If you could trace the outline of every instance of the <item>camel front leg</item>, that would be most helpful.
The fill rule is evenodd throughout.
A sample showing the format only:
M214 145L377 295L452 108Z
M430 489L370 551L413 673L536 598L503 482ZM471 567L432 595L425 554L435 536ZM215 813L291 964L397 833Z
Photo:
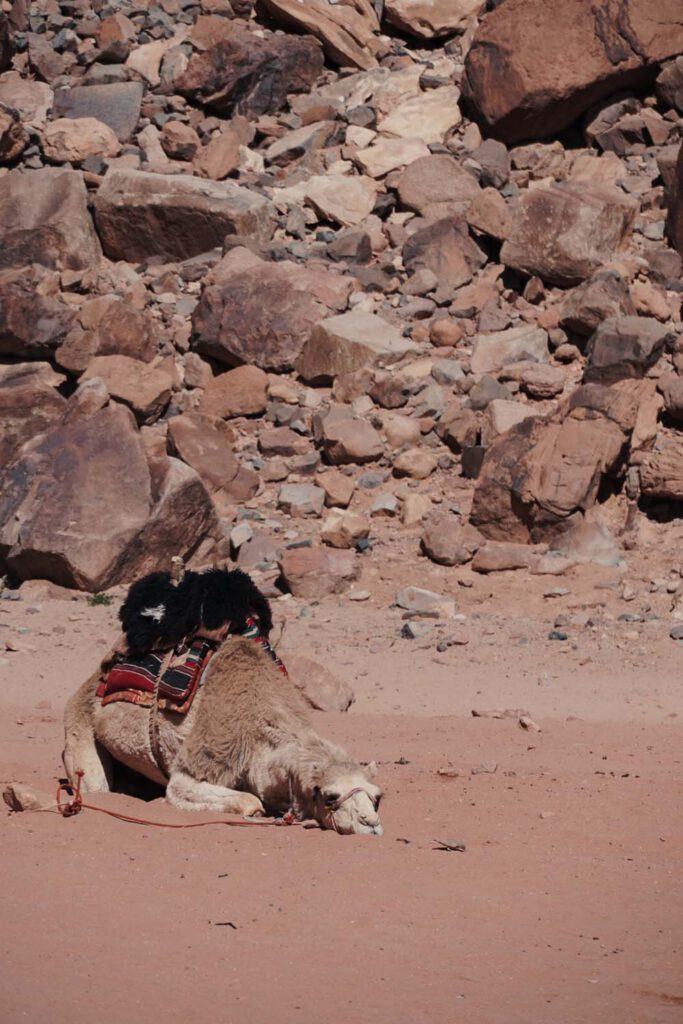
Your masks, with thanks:
M234 790L206 782L198 781L182 771L174 770L171 775L166 791L166 797L172 805L184 810L205 811L226 814L238 814L251 817L264 815L265 811L261 801L253 794Z
M66 772L71 784L76 785L78 771L84 772L81 787L82 792L106 792L112 789L113 761L110 754L96 741L94 727L94 696L99 676L99 671L83 684L67 702L64 719L65 733L65 745L62 756Z

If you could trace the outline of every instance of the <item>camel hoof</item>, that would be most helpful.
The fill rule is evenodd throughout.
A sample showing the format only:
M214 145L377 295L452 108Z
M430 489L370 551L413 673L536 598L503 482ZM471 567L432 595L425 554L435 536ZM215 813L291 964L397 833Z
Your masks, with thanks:
M246 817L257 817L265 815L265 810L259 798L252 794L244 793L240 800L240 813Z

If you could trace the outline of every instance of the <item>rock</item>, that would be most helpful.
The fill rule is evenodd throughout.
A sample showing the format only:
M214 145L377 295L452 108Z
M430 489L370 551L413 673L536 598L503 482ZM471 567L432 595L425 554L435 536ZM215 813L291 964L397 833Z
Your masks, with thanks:
M335 548L354 548L359 541L368 538L370 531L370 520L361 513L353 511L335 509L325 517L321 530L321 538L323 542Z
M17 113L22 123L29 128L41 129L47 121L48 112L53 107L53 91L46 83L22 78L18 72L11 71L6 73L0 77L0 104L9 108Z
M231 430L223 421L203 416L196 412L190 412L169 419L168 436L172 452L194 469L210 493L222 492L230 499L241 501L251 499L258 491L259 479L256 473L240 465L233 451L232 443L234 439Z
M94 205L97 228L106 255L113 260L137 261L152 256L159 256L169 259L187 259L221 245L225 236L235 234L267 237L272 229L268 202L263 197L230 181L214 182L188 175L164 175L132 170L113 170L107 174L97 194Z
M527 544L496 542L488 541L477 548L472 561L472 569L477 572L486 573L526 568L530 566L533 550Z
M476 529L468 524L463 524L459 518L452 515L443 517L426 527L421 539L421 548L430 559L438 564L449 566L463 565L470 561L481 544L483 539Z
M431 591L413 586L406 586L399 591L395 598L395 604L400 608L416 613L445 618L453 618L456 613L456 607L453 599Z
M14 49L10 27L6 14L4 12L0 14L0 72L6 71L11 65Z
M318 122L308 123L285 133L282 137L276 139L266 150L265 157L268 163L284 166L308 153L325 148L328 141L337 130L337 126L333 120L324 120Z
M408 209L415 211L428 220L438 220L444 217L466 214L471 204L481 193L481 189L475 178L462 167L452 156L444 154L425 155L409 164L402 173L398 181L397 188L402 205Z
M522 391L534 399L543 400L552 398L562 393L565 387L566 379L564 371L560 367L523 361L519 363L506 366L500 373L501 380L505 381L512 380L518 382Z
M509 237L512 227L512 217L509 205L501 194L494 189L488 188L481 191L479 195L472 201L466 214L467 223L477 232L488 235L502 242Z
M664 192L668 211L666 223L667 234L673 247L683 256L683 146L679 146L678 156L674 166L671 186Z
M150 363L155 356L157 348L153 324L147 314L138 310L122 298L114 295L107 295L85 300L78 313L78 325L74 325L55 354L55 358L59 365L73 373L79 374L86 369L94 356L121 355Z
M563 301L560 323L563 328L584 336L590 336L605 319L631 315L635 312L626 283L618 273L611 271L605 271L594 274L589 280L572 290Z
M95 591L105 589L122 578L117 565L129 544L147 522L152 505L151 480L143 447L130 411L120 406L109 406L87 419L77 419L46 434L17 460L4 476L0 492L0 560L22 579L42 577L62 585ZM167 566L167 551L157 567Z
M380 435L371 425L362 420L346 419L323 423L322 433L322 447L328 461L335 466L348 463L361 464L379 459L383 454L383 447Z
M316 479L317 484L325 491L325 506L330 507L338 507L345 508L349 505L355 489L354 480L335 469L329 469L319 475Z
M74 320L74 311L54 294L56 287L55 275L38 265L0 271L0 355L32 359L51 358L55 350L66 336Z
M254 263L241 269L242 261L222 273L220 263L206 280L202 296L193 316L196 350L223 363L234 364L240 362L253 363L265 370L281 371L292 369L309 337L313 326L335 312L341 312L346 306L353 281L326 270L302 267L290 262L267 263L254 258Z
M296 687L301 690L308 702L315 708L321 711L333 711L342 712L347 711L355 699L354 691L347 683L341 680L319 663L302 655L285 652L284 657L289 677Z
M395 475L399 477L407 477L419 480L425 479L433 473L438 464L438 455L421 448L410 448L396 457L393 466Z
M422 39L433 39L451 35L464 29L472 19L478 17L486 7L485 0L386 0L384 7L384 17L389 24L412 36Z
M540 363L547 363L549 359L548 336L546 331L531 324L491 334L479 334L475 338L470 366L472 374L479 375L497 372L507 365L525 360Z
M642 494L647 497L675 501L683 501L683 444L679 438L674 436L665 438L657 444L657 450L645 454L639 466L640 488Z
M29 143L29 133L21 121L18 112L13 108L0 104L0 164L11 163L21 155Z
M233 21L222 37L191 57L186 70L174 83L175 90L218 116L225 117L241 114L250 119L282 109L288 94L308 92L322 71L323 57L320 44L310 36L278 35L261 36L249 31L239 22Z
M666 411L671 418L678 422L683 420L683 377L674 374L661 377L657 385L663 396Z
M339 376L353 372L367 366L389 365L412 353L419 352L419 347L403 336L400 330L376 314L352 311L324 319L314 326L296 364L297 373L307 382L318 384L330 383Z
M506 0L481 21L465 61L464 96L489 135L508 143L554 136L575 122L581 114L607 95L654 80L658 63L683 51L683 18L677 1L666 3L653 25L650 0L626 0L620 3L587 8L584 0Z
M265 455L273 455L289 457L300 455L306 455L310 449L309 441L288 427L283 426L262 431L259 437L259 450Z
M304 195L307 202L311 205L326 219L344 226L350 226L358 224L365 220L372 210L376 199L376 184L365 176L347 176L336 174L312 176L305 184Z
M657 79L657 92L662 102L675 110L679 113L683 113L683 57L678 57L662 69Z
M437 434L452 451L459 453L476 444L479 436L479 421L472 409L463 407L460 403L453 403L444 410L437 426Z
M408 527L412 527L416 526L422 522L432 509L432 502L428 495L424 494L410 494L405 497L401 507L401 521L404 526Z
M120 144L112 129L105 124L93 118L74 119L62 118L49 123L44 130L42 139L43 151L47 160L54 163L66 163L79 164L91 156L109 157L116 156L120 148Z
M167 121L162 128L160 136L160 142L165 154L171 159L191 162L201 148L201 141L196 131L188 124L178 121Z
M479 181L484 186L490 186L495 189L499 189L505 186L509 180L510 174L510 156L505 145L494 139L486 139L472 151L472 158L477 164L479 168Z
M437 303L451 298L454 290L471 280L474 274L486 261L486 257L469 235L466 222L447 216L416 231L404 244L402 256L407 272L413 273L426 268L433 272L438 282L434 297Z
M450 317L441 317L432 321L430 325L430 340L433 345L440 347L455 347L464 338L464 330L462 324L457 320Z
M501 260L505 265L539 277L545 282L570 287L589 277L598 267L616 254L629 236L635 220L636 204L624 195L611 190L538 187L523 193L517 203L510 232L501 252Z
M54 116L61 119L70 118L80 120L93 118L109 127L121 143L129 141L138 124L144 88L140 82L114 82L109 84L80 86L57 90L54 96Z
M429 158L429 150L425 143L418 139L384 138L380 136L369 146L358 151L354 158L357 164L372 178L380 178L392 171L410 164L420 158Z
M422 140L425 144L442 143L447 134L460 123L462 117L459 106L460 92L455 86L447 86L425 92L404 100L379 119L378 126L381 133L387 136Z
M3 791L3 800L10 810L14 812L31 811L57 811L57 806L54 794L50 794L19 783L10 783Z
M632 316L605 319L598 327L589 344L585 380L607 383L630 377L642 377L658 360L667 342L674 338L670 329L653 318Z
M555 530L577 512L588 509L595 503L602 478L618 469L628 449L628 440L637 422L639 407L651 382L623 381L611 387L591 384L578 388L570 398L567 411L559 410L554 419L529 418L498 438L487 451L475 488L470 521L488 538L525 543Z
M505 433L528 418L540 415L538 411L528 404L502 399L493 399L487 406L484 423L482 427L482 444L486 446L490 445L495 437Z
M237 416L259 415L266 410L268 378L264 371L255 366L241 366L213 378L205 389L200 405L201 412L205 415L219 417L226 419Z
M484 411L492 401L496 400L513 401L513 395L506 387L493 377L488 375L483 375L470 389L468 393L468 403L471 408L476 411Z
M286 548L278 562L284 583L293 596L307 600L344 592L359 575L359 566L354 552L322 547Z
M65 379L54 372L48 363L42 362L28 363L16 363L0 367L0 418L3 428L0 438L0 468L4 468L15 456L23 444L39 434L51 430L63 417L67 407L67 402L56 389Z
M342 7L327 0L310 0L305 4L299 4L297 0L263 0L264 6L274 19L289 28L294 28L311 34L321 41L326 55L331 61L342 66L349 66L367 69L376 65L376 57L381 45L377 36L379 25L377 14L370 0L354 0Z
M670 628L669 635L672 639L680 641L683 640L683 624L675 624Z
M81 174L75 171L55 168L28 171L14 170L4 176L0 193L0 231L3 241L0 251L0 267L24 266L33 262L61 270L83 270L98 265L102 253L87 207L86 192Z
M154 423L160 416L170 399L172 388L172 380L165 370L123 355L97 356L91 360L82 378L83 381L96 378L104 380L110 395L131 408L140 424Z
M149 519L127 548L117 567L116 582L133 580L168 567L170 551L185 561L199 548L202 541L216 531L218 527L211 499L199 477L191 467L175 459L165 457L149 461L156 501Z
M241 153L242 147L247 145L253 140L254 132L253 128L246 119L236 115L222 131L210 139L207 145L200 150L195 160L195 169L201 175L217 181L222 180L239 168L242 157Z
M292 483L283 485L280 489L278 497L278 508L295 518L310 516L321 516L326 494L322 489L312 484L300 484Z
M104 62L117 63L124 62L128 56L131 48L136 39L136 28L131 20L121 13L117 13L105 18L101 21L97 34L97 42L100 49L100 60Z

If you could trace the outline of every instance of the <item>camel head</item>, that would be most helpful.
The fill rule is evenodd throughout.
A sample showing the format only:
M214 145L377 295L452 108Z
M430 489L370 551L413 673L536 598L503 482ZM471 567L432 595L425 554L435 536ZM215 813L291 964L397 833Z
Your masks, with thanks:
M314 815L323 828L333 829L342 834L382 835L383 831L379 815L379 806L381 798L381 789L371 780L372 768L366 771L358 765L350 764L336 765L332 764L325 771L313 791L314 801Z

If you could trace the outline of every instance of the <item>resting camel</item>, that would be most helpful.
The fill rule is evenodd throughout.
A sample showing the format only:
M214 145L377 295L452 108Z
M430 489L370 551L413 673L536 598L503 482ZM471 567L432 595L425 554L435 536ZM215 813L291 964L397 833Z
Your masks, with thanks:
M366 769L313 729L303 697L262 645L240 635L229 635L221 642L205 670L201 686L186 716L137 705L122 702L103 705L96 693L102 670L92 675L68 701L65 711L64 765L72 785L82 770L81 792L109 791L114 760L166 787L167 801L178 808L250 816L284 813L291 808L298 819L311 819L342 834L383 834L378 811L381 793Z

